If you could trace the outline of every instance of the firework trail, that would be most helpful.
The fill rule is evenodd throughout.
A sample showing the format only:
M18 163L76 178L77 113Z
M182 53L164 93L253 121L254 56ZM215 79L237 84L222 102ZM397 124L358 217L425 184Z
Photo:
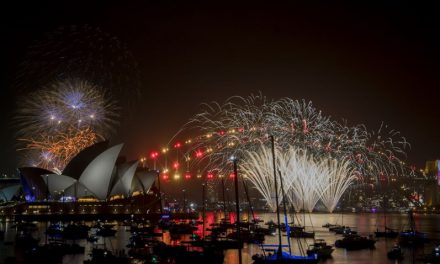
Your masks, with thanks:
M357 178L356 174L350 167L348 161L339 161L335 159L322 160L320 164L321 171L319 173L322 175L319 179L319 184L316 184L315 192L319 194L320 199L329 212L332 213L337 205L338 202L346 190L355 182ZM311 211L309 207L309 211Z

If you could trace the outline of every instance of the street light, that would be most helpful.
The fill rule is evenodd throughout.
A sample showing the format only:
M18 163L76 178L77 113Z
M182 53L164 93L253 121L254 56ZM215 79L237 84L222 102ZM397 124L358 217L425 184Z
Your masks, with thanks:
M153 151L150 155L151 159L153 159L153 169L156 170L156 162L157 158L159 155L159 153L157 151Z

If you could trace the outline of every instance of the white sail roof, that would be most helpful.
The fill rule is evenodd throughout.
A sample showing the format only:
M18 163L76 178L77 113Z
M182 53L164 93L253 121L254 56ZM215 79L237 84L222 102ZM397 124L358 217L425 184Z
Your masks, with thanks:
M136 162L128 163L128 166L123 165L124 169L121 171L123 172L120 176L120 178L116 183L113 188L110 195L122 194L126 197L128 197L131 193L131 189L133 178L135 174L139 162L137 160Z
M152 171L138 171L136 174L137 181L133 181L133 190L136 190L148 193L148 192L157 178L159 174L159 172L155 170L150 170Z
M73 185L77 181L71 177L63 175L53 174L44 174L46 175L41 175L48 189L49 193L53 196L57 193L64 192L65 189Z
M115 165L115 163L122 148L124 144L119 144L108 149L96 157L86 168L82 173L78 181L83 185L88 187L86 188L91 191L93 195L102 200L106 199L109 189L110 182Z
M16 185L9 186L2 189L0 189L0 199L5 199L5 201L10 201L12 198L17 192L21 186L20 184L16 184Z

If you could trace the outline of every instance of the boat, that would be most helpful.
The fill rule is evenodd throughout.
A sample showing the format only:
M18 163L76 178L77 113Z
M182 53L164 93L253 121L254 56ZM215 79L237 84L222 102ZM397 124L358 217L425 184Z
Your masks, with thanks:
M409 221L410 225L410 229L404 231L399 233L399 244L403 246L421 246L428 242L429 242L429 240L426 233L420 232L416 230L414 218L412 209L411 211L410 209L408 212Z
M179 243L184 244L189 244L195 247L213 247L225 250L230 249L239 249L243 248L243 240L239 242L235 239L231 239L226 237L218 237L206 236L205 239L198 239L190 241L182 241Z
M153 253L158 256L159 260L164 260L157 263L202 263L219 264L224 262L224 257L223 250L219 248L215 248L214 246L207 246L200 248L203 250L191 250L191 247L179 245L166 245L163 241L153 246Z
M301 229L294 229L290 231L290 237L295 238L314 238L315 236L315 232L308 232Z
M198 229L191 223L177 223L172 225L171 225L169 229L170 234L174 234L178 235L183 234L191 234Z
M96 231L96 235L99 236L106 237L115 236L115 235L117 231L117 230L112 229L107 227L103 227L101 228Z
M337 234L341 234L345 235L358 234L356 233L358 232L353 230L349 227L344 226L344 227L336 229L333 231Z
M334 232L336 232L340 230L344 230L346 227L347 226L337 225L332 225L334 226L330 226L329 229L328 227L329 231Z
M374 233L376 237L394 238L396 238L399 234L398 232L393 230L393 229L387 227L386 226L384 231L379 231L378 228L376 232L374 232Z
M62 232L62 236L64 239L71 240L86 239L88 236L88 232L90 228L88 226L80 224L70 224L63 228Z
M274 228L268 228L260 227L257 225L251 230L257 233L265 235L269 235L273 236L276 235L276 229Z
M63 230L60 224L51 224L47 229L45 232L49 237L56 238L62 238L62 232Z
M335 242L335 247L340 248L344 248L348 250L370 249L376 248L375 247L376 240L375 240L370 237L360 236L356 234L352 234L354 235L345 235L343 239L337 240Z
M327 223L321 226L324 228L330 228L339 226L341 225Z
M424 244L429 242L429 240L426 233L419 232L412 229L410 229L399 233L399 244L403 246L421 246Z
M86 240L91 243L96 243L98 241L98 237L95 235L92 235L88 236Z
M261 233L256 233L252 231L250 231L246 229L240 229L240 239L242 242L249 243L261 244L265 239L265 235ZM238 232L234 231L225 236L229 239L231 239L236 240L237 238L237 233Z
M384 229L385 230L381 231L379 229L378 227L375 233L374 231L376 237L395 238L400 234L396 231L395 231L387 226L387 202L387 197L386 193L384 193L383 200L383 215L384 225Z
M310 247L307 250L307 255L317 255L317 258L320 259L325 259L333 257L331 255L334 250L333 246L327 244L324 239L316 239L314 243L308 246Z
M400 246L396 244L397 245L394 245L392 249L387 253L387 257L392 260L402 260L404 258L404 254Z
M286 252L282 252L281 254L277 254L276 252L273 254L266 255L264 254L258 254L253 256L252 259L254 260L253 264L264 264L268 263L281 264L314 264L318 263L318 259L317 256L304 256L292 255Z
M91 257L93 257L89 260L84 260L84 263L87 264L126 264L130 263L131 259L127 256L123 255L114 255L111 251L104 249L93 248L92 250Z

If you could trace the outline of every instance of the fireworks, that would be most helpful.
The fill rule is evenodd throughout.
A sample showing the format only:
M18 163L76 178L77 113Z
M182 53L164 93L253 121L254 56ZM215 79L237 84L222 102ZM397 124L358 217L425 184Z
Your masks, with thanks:
M276 165L278 170L281 175L276 175L283 177L284 192L296 210L304 209L311 212L320 199L330 213L333 211L342 195L354 182L356 178L355 173L350 169L348 161L339 161L327 158L317 159L308 154L304 151L299 150L291 145L285 152L279 147L276 148ZM257 150L246 152L240 165L240 169L242 173L255 187L267 202L268 206L275 212L276 207L274 191L274 182L272 156L270 148L261 143ZM278 188L278 196L282 198L281 185Z
M330 159L328 160L324 160L320 162L321 173L315 188L314 191L319 194L320 198L324 205L330 213L334 210L338 202L344 193L355 181L358 177L356 172L350 169L349 162L345 161L339 161L335 159ZM313 208L310 203L307 211L311 212Z
M333 210L342 194L355 180L372 179L376 181L386 180L391 175L407 175L408 171L402 160L405 156L405 148L410 145L394 131L387 131L387 127L382 125L378 132L372 133L363 125L350 126L333 120L319 111L309 102L285 98L272 102L260 95L247 98L233 97L222 104L217 103L205 104L202 112L196 115L184 126L184 130L193 131L201 135L193 139L189 152L204 152L203 157L194 160L199 165L203 165L203 169L209 171L215 170L225 175L230 171L229 157L233 155L237 157L250 159L253 168L246 168L248 175L271 207L273 207L272 194L268 191L273 188L270 178L270 165L264 162L269 154L260 146L267 143L269 134L275 137L279 156L291 162L278 160L280 170L286 185L293 191L290 199L297 208L313 209L320 198L329 211ZM327 188L317 186L319 181L325 183ZM249 164L246 159L241 159L244 163Z
M59 174L60 174L69 161L82 150L102 139L99 135L89 128L82 129L70 128L67 133L56 133L52 136L47 135L43 135L36 139L21 139L21 141L26 144L24 150L28 151L28 156L37 156L38 158L34 159L32 166L43 168L50 169Z
M70 130L74 127L78 129L91 128L97 133L105 137L111 132L112 128L116 123L118 107L102 89L88 82L75 79L68 79L63 81L59 81L44 89L34 92L20 100L19 104L19 108L15 119L19 128L18 135L25 138L33 138L37 134L46 134L50 135L59 132L64 133Z
M21 144L20 149L25 152L24 156L32 158L34 164L44 168L59 171L81 150L111 135L118 116L117 112L118 108L104 90L88 82L75 79L70 79L59 81L44 89L37 91L22 99L15 119L17 127L17 135Z
M281 148L286 149L291 146L304 150L315 157L326 156L340 160L348 160L351 167L359 171L362 175L379 179L380 175L402 174L404 170L401 159L405 154L404 150L408 145L404 138L392 139L399 135L393 131L384 136L377 136L385 133L386 127L382 126L378 133L369 133L363 124L350 127L332 120L313 107L311 102L300 101L287 98L276 101L269 101L260 95L247 98L235 97L228 100L222 105L215 103L205 105L205 111L194 116L184 127L188 130L196 130L201 136L195 138L189 151L195 152L200 150L208 153L202 158L209 161L206 169L223 169L228 159L232 155L240 157L246 151L255 149L260 143L268 140L268 135L273 135Z

